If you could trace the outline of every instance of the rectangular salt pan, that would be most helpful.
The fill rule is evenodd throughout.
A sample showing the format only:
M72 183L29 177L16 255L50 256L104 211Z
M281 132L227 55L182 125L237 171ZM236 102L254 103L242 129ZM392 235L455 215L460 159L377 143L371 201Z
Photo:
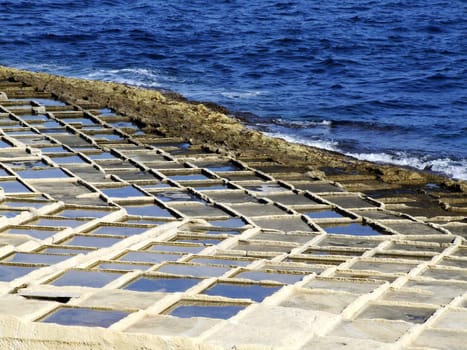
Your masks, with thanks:
M271 295L281 288L280 286L275 286L256 284L248 284L232 283L219 282L210 287L202 293L204 294L215 296L221 296L225 297L234 298L250 299L257 302L261 302L264 298Z
M147 292L182 292L187 290L197 284L201 281L201 279L193 278L181 278L159 277L141 277L136 280L128 284L124 289L136 291Z
M112 281L121 276L121 274L112 272L95 271L83 270L68 270L62 275L51 283L49 283L55 286L75 286L86 287L101 288Z
M98 310L86 308L77 308L61 307L41 320L40 321L48 323L54 323L66 326L105 327L106 328L130 314L128 312L109 310Z

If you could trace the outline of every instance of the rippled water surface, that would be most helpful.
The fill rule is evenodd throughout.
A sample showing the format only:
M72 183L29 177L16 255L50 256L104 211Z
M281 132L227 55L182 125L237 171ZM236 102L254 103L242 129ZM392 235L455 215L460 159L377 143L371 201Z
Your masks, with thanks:
M461 0L381 0L279 1L275 0L175 1L141 0L131 1L23 1L0 1L0 64L73 76L122 82L149 87L175 90L193 99L216 102L245 117L248 123L268 133L303 143L336 150L365 159L410 165L444 172L454 177L467 179L467 3Z

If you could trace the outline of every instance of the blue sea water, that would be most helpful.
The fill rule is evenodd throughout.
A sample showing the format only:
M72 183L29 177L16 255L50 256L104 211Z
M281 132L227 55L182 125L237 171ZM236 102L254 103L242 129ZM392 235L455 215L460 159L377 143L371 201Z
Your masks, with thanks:
M0 2L0 64L14 67L78 77L116 81L147 87L173 90L193 99L218 103L245 119L246 123L267 133L314 146L331 149L363 159L407 165L445 173L454 178L467 179L467 2L463 0L304 0L286 1L272 0L174 1L144 0L124 1L12 0Z

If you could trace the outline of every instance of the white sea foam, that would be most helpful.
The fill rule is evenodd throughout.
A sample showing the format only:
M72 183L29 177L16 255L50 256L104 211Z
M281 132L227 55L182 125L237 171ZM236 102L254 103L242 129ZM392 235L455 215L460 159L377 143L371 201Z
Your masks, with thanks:
M447 158L429 159L425 159L418 157L411 156L404 152L398 152L393 155L385 153L347 153L345 154L362 160L365 160L375 162L392 164L404 166L408 166L422 170L429 170L445 174L455 179L467 180L467 159L460 160L458 161Z
M312 140L278 132L269 132L268 135L282 138L290 142L303 144L323 149L339 152L363 160L375 162L407 166L423 170L429 170L445 174L455 179L467 180L467 159L459 160L458 161L447 158L429 159L425 157L417 157L409 155L404 152L397 152L393 154L381 153L347 153L340 149L338 143L332 140ZM43 71L53 73L65 74L76 77L109 81L145 87L159 88L165 85L164 82L179 83L184 83L175 77L165 76L154 70L142 68L131 68L100 70L74 74L70 73L70 67L44 63L42 64L20 64L16 66L19 68L34 71ZM282 125L300 127L311 127L315 126L328 127L332 125L332 121L327 120L315 121L298 121L282 119L278 118L275 123ZM208 92L224 96L231 99L248 99L259 95L263 93L262 91L217 91ZM191 95L196 95L192 90ZM190 95L188 92L182 92L188 95ZM192 98L195 96L188 96Z
M342 151L339 147L338 142L331 140L310 140L276 132L265 132L269 136L281 138L289 142L302 144L328 150L339 152L344 154L361 160L365 160L378 163L383 163L410 167L422 170L428 170L444 174L454 179L467 180L467 159L459 160L453 160L448 158L428 159L408 155L406 152L397 152L393 155L385 153L348 153Z
M289 142L302 144L318 148L323 149L340 152L338 148L338 142L331 140L311 140L303 138L291 136L291 135L275 132L267 132L264 134L274 137L281 138Z
M262 94L262 92L260 91L251 90L248 90L244 91L226 91L220 92L220 95L230 99L248 99Z
M39 72L57 73L58 72L62 74L67 71L69 67L56 64L42 63L32 64L34 63L22 63L14 66L20 69Z
M262 91L244 90L228 91L216 89L206 91L205 89L198 91L192 87L187 89L185 80L164 74L158 71L144 68L126 68L122 69L114 69L93 71L85 74L83 78L98 80L109 81L137 86L152 88L161 88L169 86L176 86L177 91L186 97L194 99L205 100L209 96L217 95L225 97L229 99L248 99L259 95L263 93Z
M162 86L161 79L161 75L157 72L149 69L139 68L125 68L123 69L103 70L99 70L87 73L84 77L89 79L109 81L137 86L141 86L154 88L158 88Z
M289 120L280 118L276 118L275 122L280 125L296 127L310 127L319 126L328 127L332 125L332 121L328 120L315 121L305 120Z

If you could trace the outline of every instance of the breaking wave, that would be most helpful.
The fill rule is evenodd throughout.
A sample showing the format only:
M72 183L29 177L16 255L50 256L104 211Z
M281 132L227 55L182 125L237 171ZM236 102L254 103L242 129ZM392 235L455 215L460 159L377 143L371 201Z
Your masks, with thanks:
M308 139L298 137L278 132L263 132L268 136L280 138L292 143L296 143L314 147L327 150L333 151L340 152L337 142L332 140Z
M321 120L317 121L311 120L290 120L281 118L277 118L272 120L272 124L273 123L277 125L284 126L291 128L297 128L318 127L328 127L332 126L333 122L329 120Z
M392 164L396 165L412 167L421 170L427 170L446 175L455 179L463 180L467 180L467 159L455 160L448 158L442 158L430 159L426 156L419 157L410 155L405 152L395 152L394 154L380 153L346 153L346 155L354 157L358 159L363 160L380 163Z
M221 92L220 94L225 97L231 99L248 99L259 95L263 92L259 91L251 91L247 90L245 91L231 91Z
M137 68L126 68L122 69L99 70L85 74L84 78L96 80L111 81L136 86L152 88L159 88L164 84L160 81L161 79L161 75L154 71L149 69Z
M362 160L378 163L389 164L415 168L421 170L430 171L448 176L454 179L467 180L467 159L454 160L449 158L431 158L427 156L419 156L411 155L406 152L394 152L393 154L385 153L356 153L344 152L339 146L339 142L332 140L308 139L302 138L279 132L264 132L269 136L281 138L289 142L301 144L318 148L338 152Z
M1 1L0 50L5 54L0 56L0 64L73 77L111 81L142 87L174 91L192 100L207 101L223 106L251 126L289 140L353 155L360 158L442 172L456 178L466 178L467 141L465 45L459 35L466 32L465 1L427 0L402 1L382 0L376 7L374 0L348 1L330 0L310 5L310 1L245 0L206 2L199 6L199 2L182 0L176 2L141 0L135 2L106 0L77 2L68 0L14 1Z

